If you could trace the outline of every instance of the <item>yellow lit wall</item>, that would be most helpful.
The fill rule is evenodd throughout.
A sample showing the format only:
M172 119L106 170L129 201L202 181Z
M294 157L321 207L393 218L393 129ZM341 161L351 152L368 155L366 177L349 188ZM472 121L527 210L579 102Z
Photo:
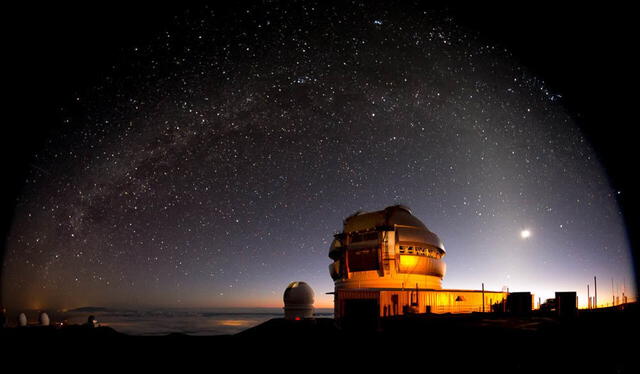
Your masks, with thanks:
M412 308L415 313L425 313L429 312L438 314L447 313L461 313L482 312L484 307L484 312L491 312L492 305L501 303L508 297L506 292L485 291L483 304L483 293L479 291L455 290L424 290L407 289L399 290L338 291L336 295L336 317L340 319L345 301L352 299L377 299L380 308L379 315L384 316L403 315L406 308Z

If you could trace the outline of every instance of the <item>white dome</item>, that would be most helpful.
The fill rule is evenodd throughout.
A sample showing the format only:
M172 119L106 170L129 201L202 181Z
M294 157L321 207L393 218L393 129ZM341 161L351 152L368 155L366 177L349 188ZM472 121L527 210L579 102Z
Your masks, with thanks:
M20 313L18 317L18 324L20 327L24 327L27 326L28 322L27 318L25 314L26 313Z
M46 312L42 312L39 316L39 321L40 325L45 326L49 326L50 324L50 319L47 313Z
M290 283L286 289L283 297L284 303L285 319L292 320L300 320L313 318L314 309L313 305L314 301L314 293L311 287L307 283L299 281Z
M300 281L290 283L286 289L283 297L285 305L290 304L297 305L310 304L314 304L314 292L310 286L304 282Z

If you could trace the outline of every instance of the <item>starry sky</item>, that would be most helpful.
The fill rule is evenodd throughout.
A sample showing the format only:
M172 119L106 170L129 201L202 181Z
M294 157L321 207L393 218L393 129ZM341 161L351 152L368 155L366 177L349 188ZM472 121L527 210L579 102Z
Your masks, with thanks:
M344 218L357 210L377 210L393 204L404 204L444 241L447 250L445 288L501 290L530 291L544 299L561 290L577 290L581 304L586 304L586 285L598 275L600 300L610 300L612 277L616 294L635 295L633 264L622 214L616 199L622 192L612 186L595 152L565 106L565 93L555 90L506 49L443 10L432 11L411 3L372 6L353 1L328 6L322 2L274 2L238 5L232 9L203 8L178 10L140 37L123 42L84 84L73 83L73 93L59 98L42 143L30 157L7 237L2 276L4 305L39 309L87 306L180 307L278 306L287 283L303 279L315 289L317 306L331 307L333 284L328 272L328 247Z

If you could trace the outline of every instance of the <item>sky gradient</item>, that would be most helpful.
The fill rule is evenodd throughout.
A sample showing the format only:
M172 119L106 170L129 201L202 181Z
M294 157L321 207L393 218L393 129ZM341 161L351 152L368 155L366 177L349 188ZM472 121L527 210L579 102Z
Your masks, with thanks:
M444 288L497 290L530 291L544 300L556 291L578 291L581 306L586 304L586 285L598 276L600 303L611 301L611 278L617 294L635 295L630 249L616 196L592 149L563 106L563 92L553 92L505 49L492 44L445 12L428 12L418 6L366 7L356 2L331 7L312 2L288 3L273 2L220 13L216 10L184 11L148 39L123 49L98 84L80 88L59 108L62 120L54 124L45 145L34 155L7 242L2 283L5 305L38 309L88 306L181 307L281 306L282 293L289 282L302 280L314 287L318 307L332 306L328 248L343 219L357 210L376 210L398 203L410 206L414 214L443 239L447 252Z

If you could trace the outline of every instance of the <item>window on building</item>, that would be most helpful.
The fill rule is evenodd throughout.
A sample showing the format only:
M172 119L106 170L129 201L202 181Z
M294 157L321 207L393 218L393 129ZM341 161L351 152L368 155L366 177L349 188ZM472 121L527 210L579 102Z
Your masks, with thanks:
M379 263L378 248L366 248L364 249L356 249L358 250L351 249L347 251L349 268L349 271L353 272L362 271L379 270Z

